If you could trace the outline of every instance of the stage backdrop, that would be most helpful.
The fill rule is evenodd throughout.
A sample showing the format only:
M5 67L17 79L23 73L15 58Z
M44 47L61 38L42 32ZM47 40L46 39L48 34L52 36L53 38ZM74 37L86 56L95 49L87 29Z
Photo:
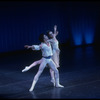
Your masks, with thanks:
M60 43L64 43L67 44L67 42L68 42L70 46L75 46L87 44L98 43L100 42L99 36L100 38L100 30L99 26L100 20L100 13L99 15L100 9L100 2L78 2L70 1L72 2L66 1L29 1L31 2L25 1L13 1L4 2L0 2L0 53L5 52L20 50L23 50L25 44L31 45L34 44L38 44L41 42L38 40L39 34L44 33L45 33L49 30L53 31L54 24L55 26L56 24L59 32L59 34L57 37Z

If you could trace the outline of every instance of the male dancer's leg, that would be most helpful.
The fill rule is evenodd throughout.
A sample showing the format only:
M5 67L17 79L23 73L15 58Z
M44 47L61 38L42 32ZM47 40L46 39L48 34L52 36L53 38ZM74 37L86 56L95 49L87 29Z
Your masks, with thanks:
M39 69L37 73L34 78L32 85L29 91L33 91L34 88L39 78L45 67L47 63L45 59L43 58L41 63L39 67Z

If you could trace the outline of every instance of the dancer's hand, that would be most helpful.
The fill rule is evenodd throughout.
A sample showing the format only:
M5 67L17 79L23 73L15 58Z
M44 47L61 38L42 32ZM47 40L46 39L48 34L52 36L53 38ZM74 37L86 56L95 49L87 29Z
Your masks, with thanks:
M31 46L25 45L24 47L28 49L32 47Z
M26 48L29 46L27 45L23 46Z
M57 25L55 25L54 28L54 30L57 30Z

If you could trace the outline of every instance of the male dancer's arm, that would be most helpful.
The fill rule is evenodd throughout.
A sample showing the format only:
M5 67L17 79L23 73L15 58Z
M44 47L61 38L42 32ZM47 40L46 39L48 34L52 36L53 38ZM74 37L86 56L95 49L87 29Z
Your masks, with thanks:
M33 50L40 50L41 49L41 45L34 45L30 46L28 45L23 46L28 49L31 48Z

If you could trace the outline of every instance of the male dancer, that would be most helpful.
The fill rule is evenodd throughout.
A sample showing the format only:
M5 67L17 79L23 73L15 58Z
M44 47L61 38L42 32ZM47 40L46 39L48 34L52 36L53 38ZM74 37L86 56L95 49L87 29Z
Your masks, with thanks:
M41 60L41 65L40 63L39 69L37 73L34 78L32 85L29 91L33 91L34 88L40 76L47 64L48 64L51 69L53 70L55 75L54 74L55 78L55 86L58 87L65 87L61 85L60 86L59 79L59 73L58 69L57 69L55 64L51 58L53 54L52 51L51 45L49 41L48 42L48 37L46 35L42 34L41 34L39 38L39 39L41 42L41 44L39 45L34 45L30 46L26 45L27 48L32 48L34 50L40 50L40 48L42 52L42 56L43 56Z

